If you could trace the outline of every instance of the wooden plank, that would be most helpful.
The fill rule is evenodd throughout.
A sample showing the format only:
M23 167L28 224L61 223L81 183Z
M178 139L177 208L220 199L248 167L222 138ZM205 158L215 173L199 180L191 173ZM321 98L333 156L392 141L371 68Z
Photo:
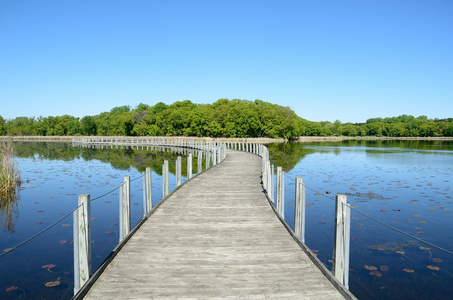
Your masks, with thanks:
M245 299L345 299L344 294L340 293L294 240L275 214L262 190L260 183L261 162L258 156L243 152L228 150L227 158L220 164L188 181L169 197L139 229L117 255L88 292L85 299L148 299L152 298L167 299L187 298L196 299L228 298Z

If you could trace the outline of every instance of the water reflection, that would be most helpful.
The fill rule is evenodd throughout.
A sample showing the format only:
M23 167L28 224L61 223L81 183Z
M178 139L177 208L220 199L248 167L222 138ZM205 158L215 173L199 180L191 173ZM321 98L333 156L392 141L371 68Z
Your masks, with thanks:
M276 165L285 164L285 219L292 227L294 211L294 184L291 178L302 177L307 186L306 231L305 239L308 247L317 251L318 257L328 268L332 268L334 202L331 196L337 193L348 195L348 201L356 210L352 211L351 221L350 290L360 299L451 299L451 281L453 277L453 256L420 241L425 240L448 250L453 249L452 222L453 201L451 195L451 179L453 175L453 142L447 141L344 141L285 145L269 145L271 161ZM380 221L411 235L407 236L385 226ZM333 191L328 196L324 191Z
M19 214L18 209L18 193L13 195L13 198L9 197L8 198L0 197L0 223L3 231L8 231L14 234L15 228L15 222L17 219Z

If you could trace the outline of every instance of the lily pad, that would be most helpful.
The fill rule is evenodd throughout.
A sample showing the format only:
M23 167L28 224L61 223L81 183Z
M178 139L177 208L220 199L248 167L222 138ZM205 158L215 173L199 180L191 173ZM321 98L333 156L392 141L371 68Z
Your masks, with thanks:
M48 287L55 287L59 285L60 285L61 282L57 280L55 281L50 281L45 283L45 286Z
M18 287L16 286L11 286L7 288L6 287L5 291L8 292L14 291L18 289Z
M370 272L370 274L371 276L380 277L382 276L382 273L376 270L374 270Z
M416 272L412 269L404 268L406 269L403 269L404 272L408 273L412 273Z
M57 266L54 264L45 264L47 265L43 265L42 268L43 269L49 269L47 270L55 268Z
M426 267L431 270L438 271L441 269L437 266L429 265Z

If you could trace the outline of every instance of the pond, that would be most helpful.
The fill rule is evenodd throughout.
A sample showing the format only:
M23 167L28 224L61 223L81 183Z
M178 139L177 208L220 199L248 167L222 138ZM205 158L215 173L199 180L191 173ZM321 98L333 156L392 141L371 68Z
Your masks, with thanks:
M453 250L453 199L451 193L451 185L453 178L453 142L401 142L389 141L383 142L350 141L297 144L268 144L273 163L285 170L285 215L287 223L293 226L295 177L302 177L307 187L306 244L317 253L319 258L330 269L332 265L335 193L346 194L349 203L353 206L351 227L350 290L360 299L451 299L453 276L453 255L447 252ZM64 143L29 143L16 143L19 165L24 182L16 205L0 215L2 230L0 234L0 281L0 299L22 299L26 298L69 299L73 296L73 279L72 210L76 207L78 194L90 194L92 200L92 263L95 270L118 243L118 188L125 174L131 176L131 222L133 226L143 218L142 173L145 167L152 167L153 205L157 204L162 198L161 166L164 160L170 160L170 172L174 174L175 153L126 149L80 149ZM2 252L25 241L23 245L11 252ZM170 190L175 188L175 176L170 176ZM46 288L46 283L60 281L58 286ZM447 251L425 244L424 240ZM35 236L50 225L54 226Z
M306 244L328 268L332 268L334 229L335 194L345 194L352 207L350 271L350 291L360 299L451 299L453 276L453 197L452 192L453 170L453 142L411 141L347 141L299 144L268 144L271 161L277 166L282 166L285 173L285 217L288 224L294 227L294 201L295 177L302 177L306 187Z
M143 189L142 174L147 166L152 168L152 182L153 204L157 204L162 198L162 165L164 160L169 160L171 174L175 173L175 161L179 153L125 149L101 149L75 148L65 143L38 143L24 142L15 144L18 162L23 182L18 201L7 210L1 210L0 217L2 231L0 235L0 268L0 299L70 299L73 295L73 227L72 210L76 208L79 194L91 194L91 208L92 268L97 269L118 243L119 188L125 174L131 177L131 227L135 226L143 217ZM174 175L170 175L170 191L175 188L176 180ZM52 224L55 225L29 241L26 241ZM183 174L186 174L186 157L183 156ZM25 241L23 245L13 251L7 250ZM56 281L60 283L56 286L52 286Z

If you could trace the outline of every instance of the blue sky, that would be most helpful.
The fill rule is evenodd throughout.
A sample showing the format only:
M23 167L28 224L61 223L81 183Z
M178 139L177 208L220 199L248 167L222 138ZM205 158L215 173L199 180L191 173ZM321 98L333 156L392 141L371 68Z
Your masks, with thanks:
M152 105L158 102L170 104L176 101L189 100L195 103L212 103L221 98L253 100L257 99L290 107L301 117L313 121L365 122L367 118L396 116L403 114L433 118L453 117L453 0L344 0L340 1L304 0L293 1L241 0L149 0L145 1L85 0L72 1L50 0L0 0L0 115L7 119L23 116L31 117L69 115L79 117L98 114L117 106L128 105L134 107L141 103Z

